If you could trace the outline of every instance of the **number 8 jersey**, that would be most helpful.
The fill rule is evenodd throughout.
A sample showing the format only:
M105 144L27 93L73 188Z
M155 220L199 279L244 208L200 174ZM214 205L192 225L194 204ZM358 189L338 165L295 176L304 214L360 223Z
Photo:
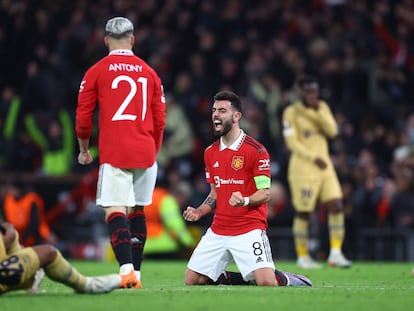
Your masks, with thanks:
M146 63L130 50L115 50L87 70L81 82L78 97L78 103L76 111L76 136L81 139L89 139L92 131L94 110L98 103L99 141L99 155L100 163L107 163L119 168L147 168L154 164L158 152L161 146L166 116L165 98L161 81L156 72Z

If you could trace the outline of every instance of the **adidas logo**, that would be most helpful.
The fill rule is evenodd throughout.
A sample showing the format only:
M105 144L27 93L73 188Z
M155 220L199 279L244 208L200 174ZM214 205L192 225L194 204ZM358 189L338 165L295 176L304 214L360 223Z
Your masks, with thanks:
M258 257L256 261L256 263L264 262L262 261L264 260L260 257Z
M131 243L134 244L142 244L141 240L136 237L132 237L131 239Z
M216 161L213 166L213 168L215 168L219 167L219 163L220 162Z

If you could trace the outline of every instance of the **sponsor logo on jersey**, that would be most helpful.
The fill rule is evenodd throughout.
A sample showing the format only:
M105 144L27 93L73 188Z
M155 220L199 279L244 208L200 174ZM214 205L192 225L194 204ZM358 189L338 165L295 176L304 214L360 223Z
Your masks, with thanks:
M219 163L220 162L216 161L213 166L213 168L218 168L219 167Z
M86 80L83 80L80 85L79 92L83 91L83 90L85 86Z
M260 161L259 159L259 164L258 169L259 171L270 170L270 159L261 159Z
M142 242L139 238L135 237L132 237L131 240L132 244L142 244Z
M244 157L242 156L233 156L232 161L231 167L235 170L240 170L243 166L244 161Z
M246 182L243 180L239 180L231 178L229 179L223 179L218 176L214 176L215 186L217 188L218 188L222 185L242 185Z

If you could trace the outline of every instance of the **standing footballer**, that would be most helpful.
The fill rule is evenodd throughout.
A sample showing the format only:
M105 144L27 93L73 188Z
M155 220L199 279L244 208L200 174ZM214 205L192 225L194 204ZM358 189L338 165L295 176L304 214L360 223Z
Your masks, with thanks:
M89 141L92 129L94 111L97 102L99 109L99 152L100 168L98 180L96 204L104 208L112 247L120 267L120 273L123 277L122 288L140 288L140 270L143 249L146 238L146 227L143 206L151 204L157 173L156 153L160 150L166 118L165 98L161 81L155 71L132 51L135 41L133 24L125 17L115 17L108 21L105 28L106 34L104 41L109 50L109 54L87 70L81 82L76 113L76 130L79 146L78 162L83 165L91 163L93 159L89 151Z
M318 203L323 204L328 212L328 221L330 240L330 253L327 261L330 266L345 267L351 267L351 262L342 255L342 245L345 233L343 204L341 187L330 157L328 147L328 139L336 136L338 132L337 124L327 103L319 99L319 88L318 81L309 75L299 79L297 83L301 96L301 100L294 103L286 108L283 114L283 134L286 143L291 152L288 169L288 177L295 213L293 224L293 232L298 266L305 269L319 268L321 266L308 253L308 230L311 214L315 209Z

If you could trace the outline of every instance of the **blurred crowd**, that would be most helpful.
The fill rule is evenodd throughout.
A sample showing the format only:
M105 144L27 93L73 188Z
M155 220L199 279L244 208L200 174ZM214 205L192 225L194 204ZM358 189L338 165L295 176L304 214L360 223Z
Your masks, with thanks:
M344 190L349 229L363 227L385 228L389 227L414 228L414 0L408 0L265 0L261 1L173 0L38 0L0 0L0 113L1 143L0 168L3 172L30 172L40 175L62 176L83 170L76 162L76 141L73 133L74 115L79 84L84 71L107 53L103 41L104 31L103 26L109 17L120 15L130 18L136 26L136 54L148 62L159 74L166 90L168 115L163 147L159 155L159 183L168 186L175 194L177 185L186 190L184 204L199 204L208 190L203 177L203 149L213 141L210 118L212 97L219 89L232 89L244 99L245 111L242 126L250 135L260 140L271 153L273 178L276 185L274 203L270 204L270 225L287 226L291 225L291 211L286 180L288 153L281 136L280 117L284 107L296 98L294 79L304 73L310 73L319 78L322 96L331 106L340 128L340 136L331 143L332 156Z

